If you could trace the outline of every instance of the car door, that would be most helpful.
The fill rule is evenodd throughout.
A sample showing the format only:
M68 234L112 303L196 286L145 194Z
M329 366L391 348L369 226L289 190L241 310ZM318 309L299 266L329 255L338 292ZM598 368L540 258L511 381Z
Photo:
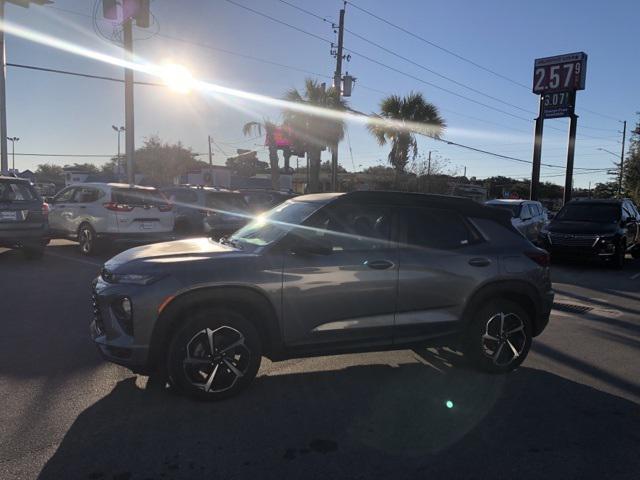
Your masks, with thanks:
M455 332L461 327L460 319L469 294L486 280L498 274L497 253L488 251L484 240L469 221L458 213L444 208L416 207L405 209L400 216L400 230L398 304L395 323L394 342L400 344Z
M70 216L72 213L74 198L76 187L68 187L57 194L54 198L50 206L49 219L49 225L51 230L55 233L66 235L73 232L70 225Z
M74 195L75 205L75 211L70 220L73 226L74 231L78 231L80 224L84 222L89 222L96 232L102 232L107 230L106 225L108 220L103 213L104 211L102 205L95 202L104 195L102 191L93 187L78 187Z
M534 213L529 204L523 204L520 215L521 221L521 230L524 235L527 239L531 240L535 238L535 222Z
M290 232L285 240L282 299L285 342L290 345L321 344L360 343L370 345L390 345L392 341L398 272L398 248L395 236L395 210L389 206L374 204L341 203L329 205L321 209L299 227ZM328 245L325 253L298 253L296 247L311 243Z

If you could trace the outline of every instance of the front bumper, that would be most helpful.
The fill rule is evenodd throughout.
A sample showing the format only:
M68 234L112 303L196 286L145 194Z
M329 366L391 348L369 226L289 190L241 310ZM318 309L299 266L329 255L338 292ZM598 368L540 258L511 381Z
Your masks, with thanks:
M92 284L92 299L93 317L90 323L90 334L100 353L106 360L124 366L137 373L147 374L154 369L149 356L151 338L158 316L158 307L166 297L170 296L170 292L175 291L175 286L171 280L161 280L151 286L140 286L124 284L111 284L98 277ZM126 296L131 300L133 307L132 321L128 325L118 318L114 305Z
M594 239L590 245L560 245L556 243L550 242L548 238L544 237L539 237L539 246L555 256L572 257L607 258L614 256L616 252L616 247L618 240L614 238L598 239Z

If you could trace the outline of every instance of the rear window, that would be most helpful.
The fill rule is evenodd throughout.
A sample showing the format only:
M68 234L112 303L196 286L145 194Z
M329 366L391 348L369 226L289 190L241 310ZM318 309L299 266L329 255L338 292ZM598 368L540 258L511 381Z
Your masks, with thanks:
M156 190L138 189L116 189L112 191L112 201L120 204L140 206L149 205L163 205L167 204L167 200L161 193Z
M33 188L28 183L20 182L2 181L0 184L0 202L27 201L32 201L37 199L37 194Z
M521 216L520 215L522 206L521 204L505 204L491 203L486 204L491 207L499 208L510 212L512 216L516 218Z
M241 194L227 193L209 193L206 198L206 206L213 209L236 212L237 211L246 212L248 206L244 198Z

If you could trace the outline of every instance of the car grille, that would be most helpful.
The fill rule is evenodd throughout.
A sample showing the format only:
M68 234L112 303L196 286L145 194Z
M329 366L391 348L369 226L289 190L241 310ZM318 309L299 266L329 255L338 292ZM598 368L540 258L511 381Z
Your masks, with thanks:
M550 233L549 238L551 245L557 246L580 247L590 247L594 246L599 237L596 235L565 234L556 233Z
M99 305L96 293L92 294L92 304L93 316L98 334L102 335L104 332L104 325Z

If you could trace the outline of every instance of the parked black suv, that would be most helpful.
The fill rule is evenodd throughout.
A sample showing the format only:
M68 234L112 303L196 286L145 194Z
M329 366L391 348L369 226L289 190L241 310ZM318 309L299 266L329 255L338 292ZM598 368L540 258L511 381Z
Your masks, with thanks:
M0 176L0 247L21 248L27 258L37 258L42 256L45 247L49 240L48 219L48 206L28 180L12 177Z
M640 237L639 226L640 216L636 207L630 199L608 199L604 200L590 199L573 201L565 205L547 226L540 231L539 244L555 256L581 256L598 257L610 261L615 268L623 268L626 252L631 253L635 259L640 256Z

